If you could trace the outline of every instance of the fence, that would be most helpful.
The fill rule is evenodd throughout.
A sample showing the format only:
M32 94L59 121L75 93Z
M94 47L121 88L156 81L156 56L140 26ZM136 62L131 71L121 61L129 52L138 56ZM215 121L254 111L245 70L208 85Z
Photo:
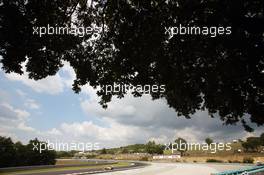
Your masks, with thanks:
M264 175L264 166L255 166L250 168L244 169L235 170L220 172L222 173L214 173L210 175Z

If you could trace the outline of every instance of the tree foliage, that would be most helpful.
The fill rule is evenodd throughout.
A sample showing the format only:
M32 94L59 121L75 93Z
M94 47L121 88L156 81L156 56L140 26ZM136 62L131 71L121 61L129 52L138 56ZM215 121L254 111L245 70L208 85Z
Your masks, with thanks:
M5 167L22 166L43 165L54 165L56 162L55 157L56 159L56 152L54 151L48 150L44 150L40 153L38 150L34 149L34 145L40 145L41 142L36 139L34 140L30 140L30 141L27 145L23 145L21 142L13 143L14 142L10 139L12 138L1 137L0 135L0 167Z
M104 147L101 151L101 154L107 154L107 151Z
M163 154L163 146L159 144L156 144L155 141L150 141L146 144L145 148L146 146L146 152L150 154Z
M176 150L180 152L181 156L184 156L184 154L188 149L188 145L186 140L180 137L176 139L175 142L177 145ZM174 148L175 150L175 147Z
M29 77L37 80L56 74L66 60L75 69L76 79L73 85L73 90L79 92L84 84L89 84L95 88L109 84L148 85L166 85L165 93L156 92L151 93L152 99L165 98L169 106L174 108L178 114L188 118L198 110L207 110L211 116L218 116L226 124L242 123L246 130L252 130L245 119L245 114L249 115L251 121L259 125L264 125L264 53L264 25L264 1L256 0L240 0L236 1L224 0L148 0L144 1L138 0L92 0L90 5L84 0L0 0L0 52L3 69L6 73L14 72L22 74L22 63L26 62L26 71L29 72ZM103 28L100 34L100 38L90 43L92 35L88 35L82 38L71 35L46 35L41 38L31 33L34 26L45 26L49 24L55 26L69 26L73 23L77 26L88 26L95 25ZM232 26L232 34L228 36L220 36L214 37L195 35L196 36L180 35L169 40L165 32L165 27L176 26L180 24L187 26ZM98 95L102 98L101 103L104 108L114 95L122 98L126 92L106 94L99 90ZM134 96L141 96L142 94L134 92Z
M205 141L205 143L209 145L213 143L213 140L210 138L206 138Z
M73 150L71 151L56 151L56 158L60 158L62 159L65 158L63 159L70 158L74 157L77 152L78 154L78 151Z
M261 137L248 137L246 141L242 143L242 145L245 150L245 151L250 152L250 151L253 152L257 152L261 150L259 148L262 146L264 146L264 138L263 140L264 133L263 133L259 136Z
M0 137L0 167L14 166L16 163L16 159L14 159L14 156L16 152L14 145L11 139L9 138Z

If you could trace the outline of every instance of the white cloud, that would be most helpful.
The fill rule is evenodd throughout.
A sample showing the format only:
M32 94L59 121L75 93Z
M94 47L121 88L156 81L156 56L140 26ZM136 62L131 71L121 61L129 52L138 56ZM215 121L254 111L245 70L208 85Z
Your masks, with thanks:
M19 81L23 83L25 85L31 88L35 91L39 93L43 93L42 92L50 94L57 94L63 92L63 84L62 79L58 74L54 76L45 78L45 79L40 80L36 81L28 78L28 76L26 73L22 75L21 75L13 73L9 74L6 74L6 77L10 80L15 81Z
M13 141L19 141L19 140L16 134L10 132L5 130L5 128L1 128L0 126L0 136L3 136L12 138Z
M82 92L81 90L82 94L83 94L89 97L89 100L92 101L96 102L98 101L98 97L96 93L97 90L99 90L99 88L95 89L92 87L88 85L84 85L82 88ZM81 100L82 102L82 97Z
M16 112L17 116L20 120L26 120L30 115L30 113L24 110L19 109L15 109L14 112Z
M165 99L152 100L149 95L144 95L140 98L135 98L130 95L126 95L123 99L113 98L109 104L107 109L103 109L98 103L99 99L95 95L95 90L89 89L86 92L90 98L81 101L81 107L88 116L94 116L111 125L118 124L119 129L107 131L115 141L123 140L125 142L127 137L132 136L131 139L136 143L140 142L143 143L149 140L155 140L159 142L165 142L172 141L179 137L181 137L191 142L203 142L206 137L211 137L219 141L226 141L235 138L242 138L247 134L241 125L231 126L227 126L223 125L219 118L210 118L207 111L198 111L190 117L193 119L187 119L183 117L178 117L177 114L173 108L169 108ZM113 131L117 131L122 136L118 138ZM258 135L260 128L259 127L253 135ZM132 130L134 133L124 132L128 130ZM131 128L137 128L134 130Z
M17 129L28 132L32 132L36 130L35 129L31 127L26 125L23 121L21 124L20 122L17 126Z
M95 142L100 143L102 147L108 147L124 145L130 143L130 144L134 143L136 137L140 137L136 134L138 134L138 127L134 126L128 126L122 125L113 121L104 121L109 123L110 125L107 127L97 125L90 121L86 121L77 123L79 122L68 124L70 123L65 123L61 125L60 129L63 134L69 138L72 138L69 140L68 138L68 141L72 141L76 140L83 141Z
M24 97L28 95L23 91L19 89L17 89L16 92L19 96Z
M37 81L28 78L28 74L26 71L25 63L22 65L24 74L20 75L15 73L5 74L6 78L7 78L12 81L18 81L31 88L36 92L41 93L45 93L53 95L56 94L62 93L64 89L64 87L70 87L73 82L75 75L73 70L67 62L63 62L64 66L60 72L53 76L49 76L44 79L42 79ZM23 95L20 90L16 92L20 94L21 95ZM60 75L62 74L66 76L64 76Z
M63 83L69 88L71 88L74 80L76 79L76 75L72 67L71 67L69 62L65 62L65 60L63 63L64 65L61 70L62 74L65 74L61 77L63 78Z
M21 90L22 89L17 89L16 92L25 102L24 101L24 106L30 109L35 109L35 110L40 108L40 103L39 105L37 101L33 99L28 97L28 94Z
M109 109L105 110L99 105L98 106L95 98L90 98L81 102L84 111L89 115L96 115L104 125L96 123L92 121L88 121L69 123L63 123L59 126L46 131L42 131L27 125L26 121L30 114L24 110L15 108L9 104L1 104L0 123L0 134L14 135L21 140L30 139L37 137L41 140L48 140L52 142L60 141L66 143L76 143L80 142L85 143L99 143L100 148L109 147L115 147L130 144L141 143L145 143L149 140L154 140L159 143L167 143L174 140L178 137L181 137L190 142L203 142L205 138L209 136L218 141L242 138L246 134L241 127L237 127L227 128L221 125L218 119L210 119L206 114L206 112L198 112L194 115L192 120L188 120L183 118L177 118L174 111L167 107L166 103L162 100L152 101L150 97L137 98L127 97L120 100L114 99L109 105ZM9 122L8 124L7 121L2 122L1 117L4 114L10 114L4 118L8 118ZM13 117L9 117L11 113Z
M35 130L31 127L26 125L27 120L28 121L30 114L30 113L25 110L16 108L11 105L7 103L1 103L0 106L0 125L2 129L0 132L3 133L10 133L7 135L14 135L14 131L22 131L31 132Z
M42 132L33 126L28 126L27 122L30 116L29 112L23 109L19 109L14 107L8 103L4 103L0 104L0 135L13 136L22 140L35 138L36 137L43 140L52 139L54 140L59 139L68 142L76 141L85 142L99 142L101 147L110 147L138 143L144 143L149 140L153 140L162 143L175 140L178 137L182 137L189 141L202 141L208 136L220 141L242 138L247 134L241 126L233 126L231 127L223 126L221 120L208 117L207 111L198 111L193 115L191 120L188 120L183 117L178 117L174 109L168 107L165 99L161 99L153 101L149 95L144 95L140 98L135 98L130 95L126 95L123 99L118 99L114 97L108 105L108 109L104 109L98 104L99 100L94 89L88 85L82 87L82 92L80 96L80 104L81 108L87 116L96 118L99 122L98 123L93 120L89 120L81 122L67 123L62 123L57 127ZM9 80L21 82L35 91L41 93L52 94L57 94L63 92L64 88L70 88L75 77L75 73L68 63L64 62L65 65L57 75L38 81L28 79L26 72L24 75L8 74L6 76ZM20 90L15 91L25 100L25 106L31 109L39 109L40 105L33 99L27 97L27 94ZM260 129L253 134L260 134Z
M31 99L27 99L24 105L29 108L32 109L39 109L40 107L40 106L35 100Z
M0 90L0 101L5 101L6 102L10 101L10 97L8 93L5 91L1 89Z
M61 136L62 135L61 131L55 128L52 129L46 132L46 134L56 136Z
M1 103L0 106L2 113L0 113L0 117L3 118L7 118L9 117L11 119L15 119L21 121L27 120L30 115L30 113L26 111L21 109L17 109L15 108L11 105L7 103Z

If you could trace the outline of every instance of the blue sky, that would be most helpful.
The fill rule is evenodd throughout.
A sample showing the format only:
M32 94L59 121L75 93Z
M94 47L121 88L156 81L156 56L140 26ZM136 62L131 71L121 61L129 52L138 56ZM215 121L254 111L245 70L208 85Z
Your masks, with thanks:
M60 123L65 122L75 122L73 121L82 122L88 118L84 114L80 108L79 103L79 95L74 93L70 88L66 89L61 93L53 95L45 93L39 93L34 91L30 88L17 81L10 81L5 77L1 71L1 80L0 89L8 93L10 97L10 100L15 107L19 107L24 106L23 104L27 98L33 99L39 104L39 109L34 109L28 108L32 116L29 124L30 124L42 130L46 130L50 128L59 126ZM24 96L18 92L26 94Z
M193 115L193 119L189 120L182 117L177 117L176 112L168 106L164 99L152 101L150 96L146 95L140 98L133 98L130 94L121 100L114 97L107 110L103 109L98 103L99 99L96 94L96 91L87 85L83 87L81 94L75 94L71 88L75 75L73 70L67 62L64 66L55 76L38 81L31 80L27 78L27 72L23 75L13 74L5 74L2 70L0 73L0 135L11 137L15 141L19 140L25 142L36 137L42 140L58 140L66 142L87 142L100 143L101 147L112 147L138 143L144 143L151 139L161 143L166 143L178 137L182 137L189 141L203 142L206 137L211 137L218 141L225 141L257 135L264 131L262 127L258 127L254 133L249 133L245 132L240 124L233 126L224 126L220 120L216 118L209 118L207 111L198 111Z

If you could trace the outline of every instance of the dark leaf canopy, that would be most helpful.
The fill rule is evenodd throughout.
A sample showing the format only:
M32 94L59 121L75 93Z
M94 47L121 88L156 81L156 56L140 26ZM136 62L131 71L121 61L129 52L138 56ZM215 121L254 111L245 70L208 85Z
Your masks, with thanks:
M101 87L108 84L151 85L165 85L167 91L163 93L157 92L151 94L154 99L165 98L169 106L175 109L178 114L188 118L198 110L203 110L207 109L212 116L219 116L227 124L242 123L246 130L252 130L245 119L245 114L250 115L250 121L259 125L264 125L264 1L260 0L240 0L236 1L224 0L119 0L93 0L89 1L81 0L0 0L0 52L2 59L3 70L8 73L13 72L22 74L21 65L24 61L30 77L37 80L56 74L64 61L68 61L75 71L77 77L73 85L73 90L79 92L82 86L88 83L94 87ZM47 35L40 37L33 34L33 26L69 26L73 23L77 26L95 26L102 27L99 39L91 41L93 34L82 37L71 35ZM181 25L188 26L200 26L231 27L233 32L229 35L218 35L214 37L203 35L177 35L170 39L164 29L173 26ZM124 92L105 94L98 90L98 95L102 97L101 105L106 106L114 94L123 98ZM134 92L135 97L143 94Z

